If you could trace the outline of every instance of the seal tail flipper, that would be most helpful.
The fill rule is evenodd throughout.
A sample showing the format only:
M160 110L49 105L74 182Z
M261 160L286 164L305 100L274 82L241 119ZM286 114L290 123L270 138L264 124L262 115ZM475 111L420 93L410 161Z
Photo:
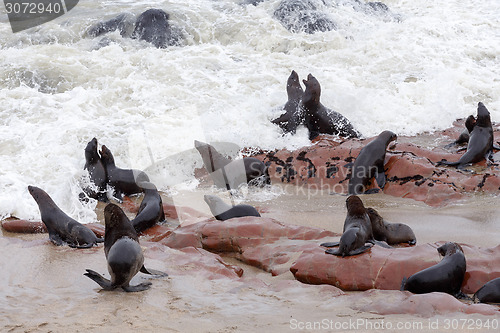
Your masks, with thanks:
M104 238L97 238L96 243L103 243L104 242Z
M403 277L403 279L401 283L400 290L400 291L404 291L405 289L404 290L407 280L408 280L407 277Z
M92 270L88 269L86 269L86 272L88 272L83 274L88 277L98 284L105 290L112 290L115 288L113 287L112 286L110 280L106 279L96 272Z
M393 247L389 245L385 242L376 240L369 240L368 242L374 245L376 245L380 246L384 248L387 248L392 249Z
M164 277L168 276L168 274L164 272L152 269L146 269L144 265L143 265L139 271L145 274L154 275L160 277Z
M127 292L135 292L144 291L150 289L150 288L152 284L151 282L147 282L134 286L124 286L121 288Z
M449 162L444 159L441 159L443 160L437 162L436 165L437 166L458 166L459 164L459 162Z
M369 246L365 245L361 247L360 247L349 252L346 256L352 256L356 255L361 254L369 250L372 246L371 245Z
M334 247L339 246L340 242L324 242L326 243L321 243L320 246L325 247Z

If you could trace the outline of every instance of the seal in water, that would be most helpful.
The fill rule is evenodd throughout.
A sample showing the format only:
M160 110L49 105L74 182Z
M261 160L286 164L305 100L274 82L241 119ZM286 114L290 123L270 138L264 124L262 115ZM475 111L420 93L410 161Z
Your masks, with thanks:
M407 279L405 277L402 282L401 290L407 290L413 293L419 294L435 292L442 292L450 294L458 298L468 298L461 292L461 288L466 270L466 260L461 246L455 243L447 242L436 250L444 257L439 263L414 274Z
M257 210L252 206L245 204L241 204L233 206L229 205L224 202L218 197L214 195L205 195L204 198L205 202L206 202L215 218L218 220L224 221L232 218L248 216L252 216L259 217L261 216Z
M144 192L141 183L146 182L150 182L149 178L143 171L131 169L123 169L116 167L113 155L109 149L104 144L101 148L101 160L106 170L108 180L108 184L114 188L114 196L118 199L122 199L124 195L129 195Z
M355 130L349 120L339 113L328 109L320 103L321 88L317 79L309 73L307 80L302 80L306 87L303 97L301 105L305 125L309 131L309 139L312 140L317 137L320 133L336 135L347 138L355 138L359 137L359 133Z
M167 274L162 272L144 268L144 258L137 234L130 221L121 208L113 204L109 204L104 208L105 226L105 231L104 250L108 266L108 270L111 276L111 281L103 277L93 270L87 269L85 275L100 285L105 290L113 290L120 287L127 292L134 292L146 290L150 288L151 282L142 283L135 286L130 286L129 282L139 271L146 274L162 276L167 276Z
M329 249L325 251L325 253L343 257L356 255L364 252L371 248L372 245L366 245L366 243L377 244L384 247L390 247L380 242L376 242L373 237L372 226L366 210L361 200L358 196L352 195L347 198L346 202L347 210L348 210L344 225L343 233L340 239L340 242L323 243L319 246L330 247L340 246L338 249Z
M282 129L284 133L290 132L295 133L297 127L302 121L299 106L304 92L300 83L299 77L297 73L293 69L287 81L287 90L288 100L283 108L285 112L281 116L271 121L272 123L278 125Z
M37 203L41 214L41 218L47 229L49 234L49 239L56 245L64 245L66 242L70 247L79 248L89 248L104 240L95 237L97 236L88 228L70 217L61 210L44 190L34 186L28 186L29 192Z
M144 197L139 208L138 212L136 216L131 222L133 226L137 233L139 233L153 226L157 223L165 221L165 216L163 208L162 199L156 188L154 184L145 182L140 185L144 188Z
M489 112L482 102L478 102L477 116L475 125L470 135L466 153L456 162L447 162L446 160L442 160L436 164L439 165L443 165L454 166L462 169L465 165L479 162L486 158L491 159L493 148L493 130Z
M483 303L500 303L500 278L496 278L488 282L482 287L474 294L473 298L476 303L480 302Z
M351 179L349 180L348 191L349 194L361 194L365 192L366 187L374 176L380 188L383 189L386 182L386 177L384 167L386 152L389 143L397 139L396 134L390 131L384 131L378 135L378 137L363 147L355 161L351 171Z
M195 147L201 155L205 168L211 175L217 187L228 189L235 189L240 185L244 183L251 185L255 185L262 186L270 183L270 179L266 165L261 161L252 157L244 157L243 159L233 161L220 154L214 147L209 144L195 140Z
M408 225L400 223L389 223L384 220L375 209L371 208L367 208L366 210L370 219L372 227L374 239L380 241L384 241L390 245L403 243L407 243L410 245L415 245L417 240L413 231Z
M97 139L93 138L87 145L85 149L85 155L86 163L83 170L87 170L90 178L90 181L96 186L98 190L97 192L90 188L85 188L84 191L89 197L96 199L103 202L107 202L108 200L106 193L107 177L106 170L101 160L97 149L98 145Z

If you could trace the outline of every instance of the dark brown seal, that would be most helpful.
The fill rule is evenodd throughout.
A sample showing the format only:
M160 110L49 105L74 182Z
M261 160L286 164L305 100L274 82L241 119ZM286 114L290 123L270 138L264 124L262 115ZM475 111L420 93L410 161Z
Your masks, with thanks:
M85 156L86 162L83 170L87 170L89 175L90 181L97 187L97 192L91 188L84 188L84 192L91 198L96 199L103 202L109 201L106 194L107 178L106 170L101 160L101 158L98 152L98 143L96 138L93 138L87 145L85 149Z
M145 182L140 185L144 188L144 197L139 208L138 212L136 216L131 222L133 226L137 233L139 233L153 226L157 223L165 221L165 216L163 208L162 199L154 184Z
M245 204L241 204L233 206L229 205L224 202L218 197L214 195L205 195L204 199L216 219L224 221L232 218L250 216L261 217L260 213L252 206Z
M467 298L461 291L461 288L466 270L466 260L461 246L455 243L449 242L436 249L444 257L439 263L414 274L407 279L403 279L401 289L409 291L413 293L419 294L435 292L442 292L450 294L458 298Z
M113 204L108 204L104 210L105 224L105 231L104 250L108 266L108 270L111 276L111 281L103 277L93 270L87 269L85 275L100 285L105 290L113 290L117 288L121 288L128 292L133 292L146 290L150 288L151 282L142 283L135 286L130 286L129 282L139 271L148 274L166 276L167 274L162 272L146 269L143 264L144 258L137 234L130 221L121 208Z
M496 278L488 282L484 285L474 294L473 298L475 302L488 303L500 303L500 278Z
M287 90L288 100L283 108L285 112L281 116L271 121L272 123L278 125L282 129L284 133L290 132L295 133L297 127L301 121L300 108L299 108L304 92L300 82L298 75L293 69L287 81Z
M379 134L377 138L372 141L362 148L358 156L355 161L351 171L351 177L349 181L348 190L349 194L361 194L365 192L368 185L374 176L380 188L383 189L386 182L386 178L384 165L387 147L389 143L397 139L396 134L390 131L384 131Z
M45 191L37 187L32 186L28 186L29 192L37 203L40 211L42 221L45 225L49 234L49 239L56 245L62 245L66 244L71 247L78 248L90 248L103 240L98 238L97 238L95 234L88 228L70 217L62 211Z
M367 208L366 210L369 216L371 222L373 233L374 239L380 241L384 241L390 245L405 243L412 245L416 245L416 239L415 235L413 231L408 225L400 223L389 223L384 220L375 209L371 208Z

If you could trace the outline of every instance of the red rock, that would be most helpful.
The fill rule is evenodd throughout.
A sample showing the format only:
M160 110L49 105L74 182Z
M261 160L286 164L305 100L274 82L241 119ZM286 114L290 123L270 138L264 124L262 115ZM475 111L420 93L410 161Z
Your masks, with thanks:
M45 224L41 221L29 221L11 217L1 221L3 229L10 232L19 233L46 233L47 231ZM92 223L90 224L85 224L85 226L92 230L96 235L98 237L104 237L104 226L98 223Z

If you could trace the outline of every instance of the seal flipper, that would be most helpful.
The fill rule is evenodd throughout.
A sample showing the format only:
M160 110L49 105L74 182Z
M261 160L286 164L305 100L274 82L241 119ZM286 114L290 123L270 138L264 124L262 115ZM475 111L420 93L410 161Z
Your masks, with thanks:
M340 245L340 242L324 242L326 243L321 243L320 246L325 247L335 247Z
M372 246L365 245L361 247L360 247L349 252L346 256L352 256L356 255L361 254L369 250Z
M93 246L97 244L93 243L89 243L81 245L80 244L76 244L68 243L67 245L72 248L76 248L81 249L94 247Z
M106 279L96 272L92 270L88 269L85 270L88 272L83 274L88 277L98 284L105 290L113 290L116 288L111 285L111 284L110 280Z
M367 242L372 244L375 245L382 246L380 247L392 249L393 247L389 245L385 242L376 240L368 240Z
M380 189L384 189L386 182L386 178L385 171L383 165L380 168L380 165L377 169L377 171L375 177L376 180L378 185L379 185Z
M122 289L126 291L127 292L135 292L144 291L150 289L150 288L152 284L151 282L146 282L135 286L122 286Z
M65 244L63 240L61 238L57 233L50 233L49 231L49 240L57 246L61 246Z
M156 270L150 269L146 269L144 265L143 265L140 270L140 272L145 273L143 274L155 275L159 277L164 277L168 276L168 274L164 272Z

